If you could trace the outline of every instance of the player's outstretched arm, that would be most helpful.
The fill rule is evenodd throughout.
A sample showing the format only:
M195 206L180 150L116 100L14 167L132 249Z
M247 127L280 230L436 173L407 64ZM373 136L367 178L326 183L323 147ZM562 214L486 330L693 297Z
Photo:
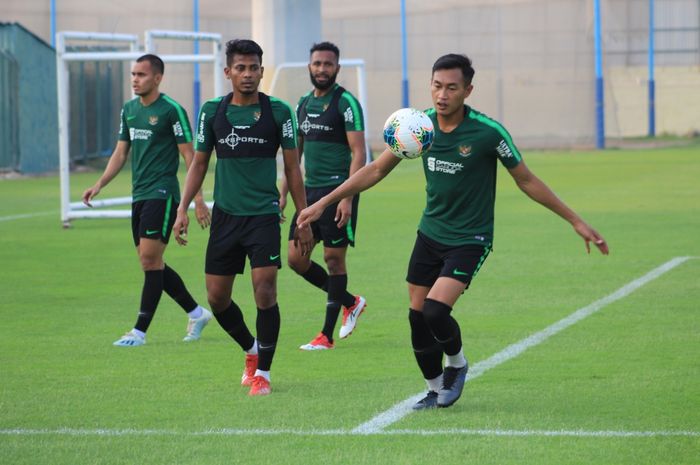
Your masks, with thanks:
M609 248L603 236L590 226L562 201L553 192L548 186L529 170L529 169L522 160L516 167L508 169L511 175L520 189L532 199L546 207L570 223L577 234L583 238L588 253L590 253L590 245L591 241L605 256L609 253Z
M323 211L330 205L346 197L352 196L370 188L379 182L385 177L402 161L387 149L374 161L358 170L343 183L327 195L322 198L311 206L304 209L299 215L297 221L297 226L301 228L318 219Z
M365 165L366 161L366 145L363 131L346 131L349 146L352 154L352 159L350 167L349 174L351 176ZM352 197L346 197L339 202L336 210L335 219L338 228L343 228L352 219Z
M82 196L83 203L89 207L92 207L90 201L118 174L126 162L128 157L130 146L130 142L119 140L101 177L98 180L93 186L85 190Z
M191 164L188 170L183 191L181 196L181 200L177 212L177 216L173 228L173 234L178 244L183 245L188 244L186 238L189 222L187 211L189 205L196 193L200 191L207 171L211 153L197 151Z

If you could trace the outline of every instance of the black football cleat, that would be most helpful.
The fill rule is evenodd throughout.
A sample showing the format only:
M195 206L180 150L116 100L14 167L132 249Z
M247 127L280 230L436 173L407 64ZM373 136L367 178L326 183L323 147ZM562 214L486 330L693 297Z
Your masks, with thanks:
M434 391L428 391L426 396L422 399L415 403L412 407L412 409L417 411L419 410L432 409L437 408L438 404L438 393Z
M438 407L443 408L449 407L455 403L461 396L465 383L468 370L468 365L460 368L450 367L445 367L443 374L443 382L437 397L437 403Z

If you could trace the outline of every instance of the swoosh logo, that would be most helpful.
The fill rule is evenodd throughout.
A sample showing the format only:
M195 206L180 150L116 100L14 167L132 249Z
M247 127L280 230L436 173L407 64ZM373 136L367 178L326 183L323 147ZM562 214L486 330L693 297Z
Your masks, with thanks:
M158 230L146 230L146 234L149 235L155 234L158 233Z
M269 258L271 260L275 260L280 257L279 253L278 255L270 255Z
M138 116L133 115L135 116L128 116L126 117L127 121L129 121L134 119Z
M460 271L459 270L455 268L453 271L454 276L455 275L465 276L469 273Z
M345 239L343 238L339 238L341 239L331 240L331 244L333 244L334 245L339 243L343 241Z

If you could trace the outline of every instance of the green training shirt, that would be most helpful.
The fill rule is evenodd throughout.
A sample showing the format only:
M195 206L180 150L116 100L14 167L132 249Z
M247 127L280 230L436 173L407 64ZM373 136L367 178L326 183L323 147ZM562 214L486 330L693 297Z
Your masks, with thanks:
M132 196L134 202L149 199L166 199L173 196L179 202L180 194L177 173L180 158L178 144L192 142L192 133L186 111L175 101L162 92L157 99L148 106L144 106L138 97L126 102L121 111L121 118L118 140L130 142L132 162Z
M251 216L269 214L279 214L279 192L277 188L277 167L276 158L264 157L242 157L240 158L217 158L214 191L214 200L218 208L231 215L244 216ZM296 117L288 102L269 96L274 122L278 132L277 136L283 149L293 149L297 147L296 130ZM245 138L236 136L235 131L251 129L260 119L262 115L260 103L246 106L228 105L226 111L226 118L233 127L234 134L230 134L228 138L233 150L248 143ZM223 97L219 97L208 101L202 106L198 120L195 146L197 151L211 153L217 142L214 130L214 119L218 107ZM275 139L273 135L266 139Z
M471 244L491 246L493 238L497 159L508 169L518 165L522 159L510 136L500 123L465 105L465 118L459 126L449 133L442 132L439 128L435 109L426 110L435 127L435 140L429 151L422 158L426 181L427 203L418 228L423 234L440 243L456 246Z
M302 138L311 130L321 131L326 130L331 131L340 129L346 132L359 131L364 131L364 119L361 106L357 99L348 91L344 91L339 98L337 108L337 115L322 115L327 111L334 111L330 106L335 92L339 91L339 87L336 83L332 91L321 97L315 97L312 91L300 98L297 107L297 112L305 100L307 117L302 121L299 116L299 134ZM352 153L348 144L322 141L309 140L304 137L303 151L305 174L305 186L312 188L326 187L339 185L349 177L350 166L352 159ZM328 124L322 124L320 129L313 127L317 118L332 122Z

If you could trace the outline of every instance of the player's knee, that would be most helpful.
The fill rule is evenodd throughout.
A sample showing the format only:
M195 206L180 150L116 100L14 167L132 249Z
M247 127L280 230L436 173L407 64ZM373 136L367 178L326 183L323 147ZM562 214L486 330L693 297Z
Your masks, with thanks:
M211 287L207 286L207 299L211 309L216 313L219 313L223 311L230 305L231 299L231 295L226 292L218 287Z
M452 308L448 305L438 301L428 298L426 298L423 305L423 316L429 327L433 327L448 318L449 318Z
M289 255L287 261L288 265L292 270L298 274L302 274L307 271L309 267L309 263L303 257L293 256Z
M146 255L142 255L139 257L141 265L143 271L147 271L158 270L163 269L164 265L163 261L161 256Z
M277 301L277 297L276 286L274 282L263 282L259 283L255 286L254 295L257 307L260 308L267 308L271 307L275 305Z
M330 258L326 258L325 262L328 270L329 275L342 275L346 273L345 261L340 259L336 257L332 257Z

